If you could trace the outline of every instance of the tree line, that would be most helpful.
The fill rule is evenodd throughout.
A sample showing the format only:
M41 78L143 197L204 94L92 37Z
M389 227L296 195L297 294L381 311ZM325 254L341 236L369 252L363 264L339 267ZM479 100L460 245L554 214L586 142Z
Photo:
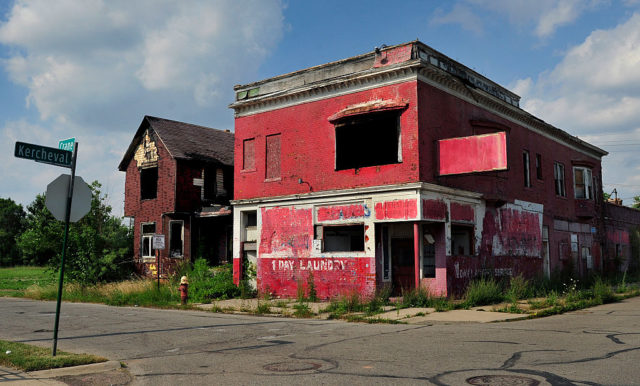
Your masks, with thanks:
M95 180L90 186L92 193L91 209L87 215L77 222L70 224L65 261L65 276L68 280L86 284L123 279L133 274L133 237L132 230L123 224L121 219L112 214L112 209L106 202L107 196L101 193L101 184ZM64 233L64 223L55 219L45 205L45 194L38 194L33 202L28 205L26 209L9 198L0 198L0 266L32 265L49 266L54 270L59 270Z

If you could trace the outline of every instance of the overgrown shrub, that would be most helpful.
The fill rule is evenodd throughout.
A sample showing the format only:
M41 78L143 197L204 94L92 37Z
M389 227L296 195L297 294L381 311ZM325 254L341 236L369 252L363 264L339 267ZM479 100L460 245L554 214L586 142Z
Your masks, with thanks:
M485 277L472 281L468 287L465 296L465 306L470 307L493 304L501 302L504 298L502 290L498 282L492 278L483 278Z
M528 280L523 277L521 274L510 279L509 287L505 294L505 298L506 298L513 302L521 299L525 299L534 295L534 291L530 284Z
M215 270L210 267L205 259L197 259L191 268L182 269L179 274L188 276L189 280L189 300L192 302L204 303L209 302L214 299L226 299L235 297L240 294L240 290L233 282L232 264L228 264L224 266L218 267ZM175 276L179 280L180 276Z

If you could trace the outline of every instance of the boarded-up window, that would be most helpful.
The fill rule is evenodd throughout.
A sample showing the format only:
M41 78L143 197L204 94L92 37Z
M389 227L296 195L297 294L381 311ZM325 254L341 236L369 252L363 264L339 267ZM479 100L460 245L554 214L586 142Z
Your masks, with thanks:
M590 199L593 197L592 190L592 170L584 167L574 167L573 171L574 173L574 188L575 198L582 199Z
M498 133L446 139L438 141L439 165L439 174L444 175L494 171L507 169L507 159L506 132L498 132Z
M243 163L242 170L255 170L255 138L250 138L252 139L247 139L243 141Z
M280 178L281 159L280 155L281 153L280 149L281 147L280 140L281 134L277 134L275 135L270 135L266 137L266 179L275 179Z

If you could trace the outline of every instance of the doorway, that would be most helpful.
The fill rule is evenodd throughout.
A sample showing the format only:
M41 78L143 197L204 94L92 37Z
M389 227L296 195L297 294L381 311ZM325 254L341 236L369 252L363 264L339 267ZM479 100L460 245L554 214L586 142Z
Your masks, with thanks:
M391 238L391 245L392 278L393 290L393 295L398 296L404 292L412 290L415 286L414 252L413 239L411 238Z

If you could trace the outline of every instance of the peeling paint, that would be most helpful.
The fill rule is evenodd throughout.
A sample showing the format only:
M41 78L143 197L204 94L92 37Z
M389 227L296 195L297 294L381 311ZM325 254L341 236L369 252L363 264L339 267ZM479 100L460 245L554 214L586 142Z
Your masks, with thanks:
M379 202L375 204L376 220L397 219L415 219L417 216L417 199L407 199L405 200L398 200Z

